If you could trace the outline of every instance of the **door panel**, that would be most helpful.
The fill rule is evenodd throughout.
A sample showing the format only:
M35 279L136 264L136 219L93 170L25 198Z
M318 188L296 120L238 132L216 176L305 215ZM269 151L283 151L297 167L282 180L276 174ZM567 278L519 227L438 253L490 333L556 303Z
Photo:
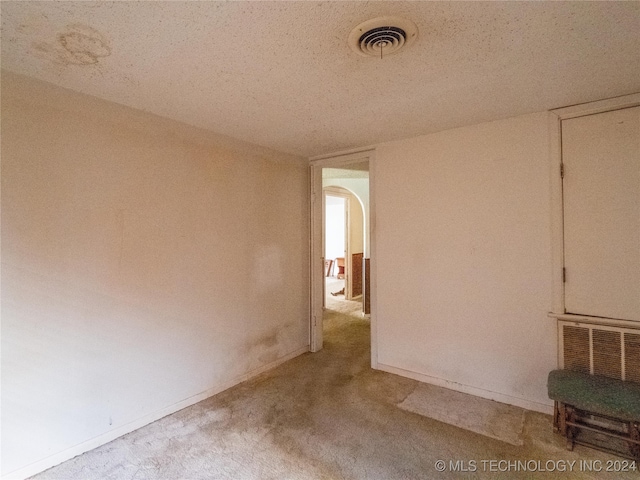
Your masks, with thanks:
M640 321L640 106L570 119L562 120L562 152L565 174L563 182L565 261L566 274L565 293L565 309L567 313Z

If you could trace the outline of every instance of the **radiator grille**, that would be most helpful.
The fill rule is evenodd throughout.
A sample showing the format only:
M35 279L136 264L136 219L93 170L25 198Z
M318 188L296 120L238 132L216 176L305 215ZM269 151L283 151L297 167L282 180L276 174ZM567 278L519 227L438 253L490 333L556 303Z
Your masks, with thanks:
M613 378L622 379L622 373L621 332L593 329L592 332L593 358L593 373L597 375L601 375Z
M560 349L562 368L640 383L640 329L636 328L562 321L559 323L561 336Z
M626 379L632 381L640 383L640 334L635 334L626 332L624 333L625 349L625 369Z
M590 362L589 329L580 327L569 326L565 325L563 328L564 338L564 349L563 353L564 359L564 368L566 369L590 373Z

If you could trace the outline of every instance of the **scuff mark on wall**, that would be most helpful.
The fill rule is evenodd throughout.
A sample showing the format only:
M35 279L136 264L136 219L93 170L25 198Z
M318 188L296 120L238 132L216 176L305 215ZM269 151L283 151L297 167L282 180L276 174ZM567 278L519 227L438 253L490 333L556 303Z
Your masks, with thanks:
M278 341L278 336L281 329L276 330L262 335L251 342L252 346L268 348L277 345Z
M278 359L281 355L280 351L282 332L286 328L282 327L267 331L260 335L249 338L245 348L249 358L257 358L259 366L270 363Z

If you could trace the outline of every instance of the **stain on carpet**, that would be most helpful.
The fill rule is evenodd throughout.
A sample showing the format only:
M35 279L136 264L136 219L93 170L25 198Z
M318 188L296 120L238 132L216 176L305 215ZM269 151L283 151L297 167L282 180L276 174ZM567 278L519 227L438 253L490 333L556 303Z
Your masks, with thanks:
M421 384L398 405L399 408L415 413L516 446L524 445L523 434L525 410L517 407L443 388L432 385Z

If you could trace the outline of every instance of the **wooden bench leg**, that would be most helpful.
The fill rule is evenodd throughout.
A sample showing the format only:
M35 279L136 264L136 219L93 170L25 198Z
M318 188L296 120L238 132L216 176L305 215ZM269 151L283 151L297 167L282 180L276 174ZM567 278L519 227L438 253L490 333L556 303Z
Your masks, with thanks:
M566 408L565 404L560 402L559 404L558 411L558 430L560 434L566 437L567 432L566 419Z
M640 441L640 423L636 422L629 422L629 435L631 440ZM633 442L629 442L630 450L631 454L640 462L640 445Z
M573 407L567 406L569 407L565 407L565 416L563 421L566 434L567 442L567 450L572 451L574 448L576 431L576 427L566 425L567 420L572 423L575 423L576 419L575 411Z
M559 433L560 431L560 420L559 415L560 415L559 411L558 402L554 401L553 423L553 429L555 433Z
M554 402L554 429L567 439L567 450L573 451L574 445L574 439L576 432L576 428L571 426L567 425L567 421L575 423L576 416L573 407L568 406L561 402Z

